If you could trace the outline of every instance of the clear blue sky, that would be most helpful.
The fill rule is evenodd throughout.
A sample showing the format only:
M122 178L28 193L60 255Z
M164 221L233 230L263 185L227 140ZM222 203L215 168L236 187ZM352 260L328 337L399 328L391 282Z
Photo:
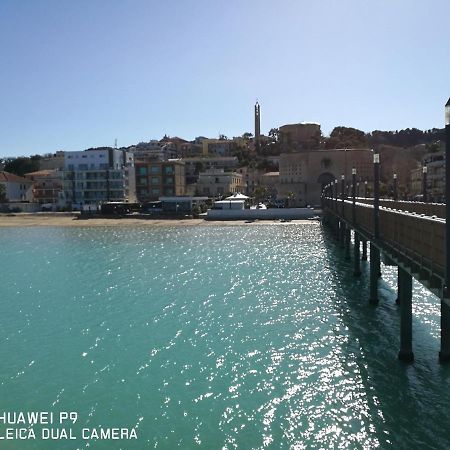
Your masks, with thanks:
M191 139L199 135L217 137L219 132L231 137L253 130L253 106L256 99L261 103L262 132L284 124L305 121L319 122L325 135L338 125L351 126L368 132L375 129L392 130L413 127L424 129L443 126L444 105L450 94L450 1L443 0L157 0L0 0L0 156L24 155L65 150L81 150L92 146L113 145L116 137L120 146L161 137L165 134Z

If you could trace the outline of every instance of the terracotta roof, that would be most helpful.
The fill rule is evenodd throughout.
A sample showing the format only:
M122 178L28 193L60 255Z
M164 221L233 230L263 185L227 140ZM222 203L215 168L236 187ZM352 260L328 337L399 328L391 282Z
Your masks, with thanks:
M42 170L29 173L27 173L26 172L25 177L30 176L44 176L53 174L57 172L57 169L53 170L47 169L49 170Z
M8 182L27 183L32 183L30 180L8 172L4 171L0 171L0 182Z

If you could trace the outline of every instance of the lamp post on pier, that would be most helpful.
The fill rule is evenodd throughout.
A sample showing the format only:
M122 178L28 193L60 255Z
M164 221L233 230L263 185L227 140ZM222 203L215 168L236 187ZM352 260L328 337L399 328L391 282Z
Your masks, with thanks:
M422 196L423 202L427 203L427 167L425 164L422 168Z
M381 275L380 268L380 251L376 243L379 239L379 173L380 155L376 153L373 155L374 171L374 182L373 205L374 234L370 244L370 285L369 289L370 293L369 302L374 305L378 305L378 279Z
M398 200L398 192L397 179L397 175L395 172L393 175L393 198L395 201Z
M374 164L374 199L373 203L374 207L374 235L375 239L379 239L379 197L380 177L380 173L379 169L380 163L380 154L375 153L373 158Z
M352 169L352 197L353 209L352 207L353 222L355 222L355 215L356 195L356 169L354 166Z
M367 179L364 183L365 187L364 196L366 199L367 197L368 184Z

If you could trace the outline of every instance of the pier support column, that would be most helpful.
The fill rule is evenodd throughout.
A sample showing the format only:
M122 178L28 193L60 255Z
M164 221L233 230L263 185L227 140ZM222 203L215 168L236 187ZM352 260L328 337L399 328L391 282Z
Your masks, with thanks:
M367 261L367 240L364 239L362 242L362 255L361 260L366 261Z
M344 221L341 221L340 224L340 246L343 248L345 248L346 230L346 225Z
M355 230L354 235L354 273L353 271L354 276L359 276L361 275L360 262L360 238L357 232Z
M446 293L447 289L444 288L444 295L441 301L441 348L439 354L439 359L441 363L446 363L450 362L450 298Z
M398 272L399 289L401 297L400 300L401 315L400 326L400 350L398 356L399 359L406 362L412 362L414 359L414 355L412 349L412 276L405 271L404 269L399 267Z
M351 256L350 255L351 235L351 230L348 226L346 229L345 236L345 258L346 260L350 260Z
M370 246L370 293L369 304L377 305L379 301L378 296L378 283L380 268L380 251L371 241Z
M402 269L398 266L397 287L397 293L396 304L399 305L400 305L401 301L401 281L400 277L401 277L400 273Z

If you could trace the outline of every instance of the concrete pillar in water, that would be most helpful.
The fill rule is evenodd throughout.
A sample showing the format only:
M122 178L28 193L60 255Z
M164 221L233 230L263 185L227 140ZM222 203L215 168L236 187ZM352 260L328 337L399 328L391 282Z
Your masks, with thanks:
M399 359L406 362L412 362L414 359L414 355L412 349L412 276L403 269L404 268L398 267L398 274L399 290L401 295L400 302L401 313L400 326L400 350L398 356Z
M367 240L364 239L362 242L362 255L361 260L366 261L367 261Z
M439 354L439 358L440 362L444 363L450 362L450 303L449 305L450 300L446 294L446 290L444 287L444 295L441 301L441 348Z
M398 272L397 281L398 279L397 286L397 293L396 304L399 305L400 305L401 299L401 288L400 271L402 270L399 266L398 268Z
M350 260L350 255L351 237L351 230L348 226L346 229L345 236L345 258L346 260Z
M377 305L379 301L378 296L378 283L380 268L380 251L371 241L370 246L370 293L369 304Z
M354 235L354 276L359 276L361 275L360 262L360 238L357 232L355 230Z
M340 245L343 249L345 247L346 229L346 225L344 221L341 221L340 224Z

